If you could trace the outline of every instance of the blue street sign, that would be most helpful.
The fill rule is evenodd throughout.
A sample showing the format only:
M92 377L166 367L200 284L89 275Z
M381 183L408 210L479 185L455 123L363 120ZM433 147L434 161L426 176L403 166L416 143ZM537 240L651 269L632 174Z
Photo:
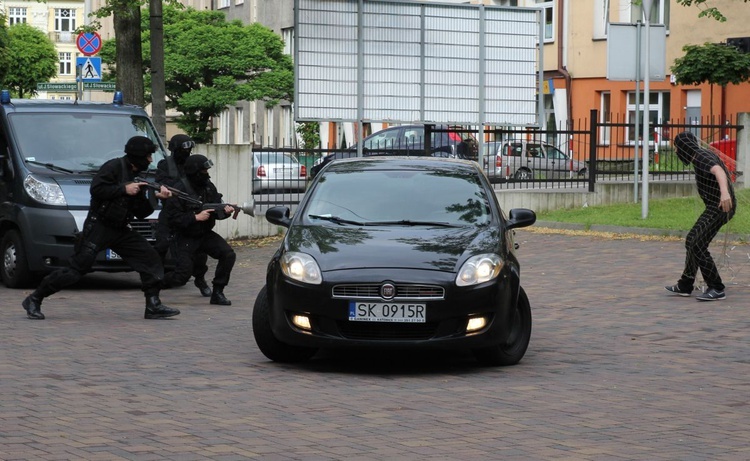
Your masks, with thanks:
M92 32L90 33L79 33L76 38L76 44L79 51L86 56L90 56L96 54L101 50L102 44L102 40L100 35L96 32Z
M80 71L79 77L80 76L82 82L97 82L101 81L101 57L96 57L87 56L85 57L76 57L76 64Z

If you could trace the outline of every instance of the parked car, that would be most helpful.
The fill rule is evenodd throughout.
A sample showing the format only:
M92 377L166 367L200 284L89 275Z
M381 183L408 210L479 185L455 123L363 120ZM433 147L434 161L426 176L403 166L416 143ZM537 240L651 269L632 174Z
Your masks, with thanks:
M365 138L363 142L363 156L384 155L424 155L424 144L425 130L423 125L405 125L391 127L377 132ZM477 160L478 144L475 138L471 133L456 131L445 126L437 125L435 129L448 131L433 131L431 135L431 149L433 157L440 157L470 159ZM356 157L358 147L356 143L345 151L335 152L319 159L315 163L311 169L311 177L315 176L321 168L333 160Z
M313 356L319 348L450 348L471 350L480 362L495 365L512 365L522 360L530 339L532 321L530 303L520 283L520 267L514 250L513 229L533 225L537 216L529 209L512 209L506 219L488 180L476 162L426 157L369 157L334 161L315 178L292 218L288 206L270 207L265 216L270 223L288 228L282 243L268 265L266 283L256 298L252 320L255 339L262 353L277 362L305 361Z
M276 191L305 191L307 182L306 175L306 167L299 162L295 156L287 152L267 151L253 151L253 158L252 183L252 193L258 193Z
M573 160L569 156L553 145L543 142L519 140L510 140L501 142L486 142L484 160L485 170L490 178L503 177L525 180L532 179L545 179L568 177L584 177L587 173L586 163Z

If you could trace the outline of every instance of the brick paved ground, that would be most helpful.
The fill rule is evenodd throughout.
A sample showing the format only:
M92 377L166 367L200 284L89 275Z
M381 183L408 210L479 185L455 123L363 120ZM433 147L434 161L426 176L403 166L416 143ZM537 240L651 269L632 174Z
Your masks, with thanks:
M682 242L560 235L521 230L518 235L524 284L533 305L534 325L529 352L518 367L481 368L465 353L324 353L305 365L280 365L267 361L254 344L251 328L252 305L273 247L238 248L239 258L227 295L235 302L231 308L210 306L193 286L162 292L163 301L182 309L183 314L172 320L146 321L135 274L89 276L80 285L44 300L45 321L28 321L19 303L29 291L0 288L4 311L0 331L0 460L319 460L340 459L363 460L750 460L750 343L748 339L750 276L747 246L733 249L733 278L724 302L706 303L666 295L662 285L674 283L682 267Z

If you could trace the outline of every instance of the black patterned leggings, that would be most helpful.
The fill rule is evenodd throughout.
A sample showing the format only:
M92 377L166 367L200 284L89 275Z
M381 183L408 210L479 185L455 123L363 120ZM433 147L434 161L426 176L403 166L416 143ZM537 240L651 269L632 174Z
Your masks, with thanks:
M717 207L710 207L705 209L687 235L685 245L687 251L684 271L678 284L682 289L693 288L698 268L708 288L713 288L722 292L725 288L715 263L709 251L709 246L723 225L727 223L734 214L734 209L728 213L722 211Z

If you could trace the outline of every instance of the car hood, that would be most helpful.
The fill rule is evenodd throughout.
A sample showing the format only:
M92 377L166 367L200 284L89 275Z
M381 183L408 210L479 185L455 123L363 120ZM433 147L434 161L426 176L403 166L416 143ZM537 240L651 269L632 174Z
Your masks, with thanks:
M481 253L498 253L503 242L497 228L488 226L483 227L469 226L458 228L415 226L353 227L314 226L299 225L290 227L286 240L287 251L299 251L313 256L323 272L329 271L364 268L401 268L434 270L456 272L459 265L470 256Z

